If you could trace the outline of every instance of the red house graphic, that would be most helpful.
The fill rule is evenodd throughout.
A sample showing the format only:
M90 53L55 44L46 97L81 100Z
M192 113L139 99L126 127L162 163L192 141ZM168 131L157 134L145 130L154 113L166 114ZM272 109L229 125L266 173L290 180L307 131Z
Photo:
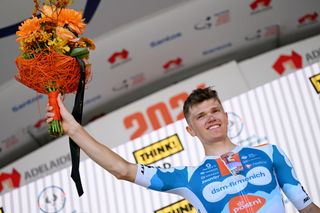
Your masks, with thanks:
M307 14L298 19L299 24L306 24L304 23L308 21L312 22L316 21L318 17L318 13L316 12L315 12L311 14Z
M169 70L168 69L176 67L181 65L182 64L182 60L179 56L178 58L171 60L170 60L163 65L163 67L165 70Z
M128 59L129 53L126 49L121 50L123 51L113 53L109 58L108 61L110 64L114 64L118 61L122 61Z
M292 51L291 55L281 55L272 66L275 71L280 75L282 75L285 71L286 68L285 67L286 64L290 63L296 68L294 69L299 69L303 67L303 62L302 58L299 54L294 51Z
M272 0L256 0L250 4L250 6L252 10L256 10L257 9L259 5L261 5L265 7L268 7L270 5L271 1Z
M8 183L14 188L18 188L20 186L20 182L21 176L19 172L13 168L12 171L12 173L0 173L0 192L2 191L4 187L4 183Z

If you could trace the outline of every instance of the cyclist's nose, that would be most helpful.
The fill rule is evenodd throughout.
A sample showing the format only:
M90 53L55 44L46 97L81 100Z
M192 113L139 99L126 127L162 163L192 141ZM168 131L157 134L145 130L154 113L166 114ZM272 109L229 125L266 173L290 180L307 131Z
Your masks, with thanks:
M212 114L208 114L207 122L211 122L216 120L215 116Z

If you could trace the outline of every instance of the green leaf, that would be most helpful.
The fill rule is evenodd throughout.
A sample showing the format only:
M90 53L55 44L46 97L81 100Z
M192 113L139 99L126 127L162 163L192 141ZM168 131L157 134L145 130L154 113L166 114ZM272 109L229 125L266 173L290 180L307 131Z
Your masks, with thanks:
M89 55L89 50L86 48L76 48L72 50L70 54L70 56L74 57L83 58L88 57Z

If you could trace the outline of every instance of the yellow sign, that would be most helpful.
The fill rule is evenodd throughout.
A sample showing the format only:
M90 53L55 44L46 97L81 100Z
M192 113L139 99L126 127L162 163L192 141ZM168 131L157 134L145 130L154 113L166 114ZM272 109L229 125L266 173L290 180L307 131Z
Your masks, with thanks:
M4 213L3 209L4 208L0 207L0 213Z
M154 213L169 213L184 212L197 213L197 210L186 200L184 199L169 205L165 207L158 210L154 211Z
M158 161L162 159L177 153L183 151L183 147L179 138L177 134L173 135L143 148L135 151L133 152L136 162L141 164L148 165Z
M312 76L309 78L317 93L320 93L320 73L318 74L317 74L313 76Z

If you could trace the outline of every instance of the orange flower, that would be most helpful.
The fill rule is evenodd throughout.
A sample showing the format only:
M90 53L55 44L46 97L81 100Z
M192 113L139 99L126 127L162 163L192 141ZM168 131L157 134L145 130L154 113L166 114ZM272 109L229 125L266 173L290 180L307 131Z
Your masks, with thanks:
M72 32L65 28L61 27L57 27L56 30L56 32L57 36L64 40L72 41L73 40L78 38L72 33Z
M58 26L63 26L68 25L68 26L70 29L78 34L82 34L85 29L86 25L84 22L84 20L81 13L77 11L76 10L63 8L59 14L58 19Z
M23 22L21 26L19 26L19 30L16 33L16 35L19 37L15 40L18 42L20 42L27 38L34 33L38 32L40 29L40 23L38 18L36 17L32 17L31 19L27 19L27 20Z
M17 38L17 42L20 42L20 49L23 55L27 55L27 58L33 58L37 53L49 51L53 49L58 52L64 54L69 54L70 50L77 48L87 48L92 50L95 49L95 45L93 41L87 38L82 38L78 35L82 34L85 29L86 25L82 16L82 13L72 9L65 8L72 3L72 0L44 0L43 7L39 9L39 0L34 0L35 6L35 10L41 13L41 17L33 16L32 18L28 19L19 27L19 31L16 32Z
M56 14L60 11L53 5L44 5L42 9L40 10L42 14L42 17L45 18L47 17L48 18L56 19L57 15Z

